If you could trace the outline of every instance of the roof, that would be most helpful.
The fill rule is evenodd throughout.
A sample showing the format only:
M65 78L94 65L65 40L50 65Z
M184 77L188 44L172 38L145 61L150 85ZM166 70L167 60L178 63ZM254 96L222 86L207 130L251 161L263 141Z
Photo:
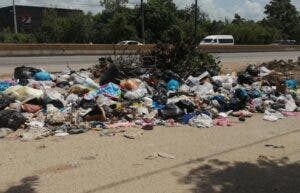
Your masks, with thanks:
M209 39L220 38L229 39L233 39L233 36L231 35L211 35L206 37L205 38L205 39Z
M80 9L68 8L51 7L49 6L50 7L44 6L35 6L21 5L14 5L17 7L21 7L40 8L49 9L53 9L68 10L81 11ZM10 6L0 7L0 9L13 7L11 4Z

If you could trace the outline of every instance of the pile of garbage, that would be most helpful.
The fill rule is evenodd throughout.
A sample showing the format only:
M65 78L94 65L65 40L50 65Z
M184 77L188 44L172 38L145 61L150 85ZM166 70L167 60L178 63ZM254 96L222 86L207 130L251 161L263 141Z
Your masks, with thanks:
M13 80L0 81L0 138L6 137L17 131L22 140L30 140L39 139L49 136L64 136L83 133L92 130L99 130L101 135L114 135L118 132L122 132L131 127L139 127L145 130L152 130L156 125L175 126L187 124L193 127L208 128L215 125L224 126L229 126L233 124L227 116L236 116L240 121L244 121L255 113L264 113L263 119L270 121L276 121L287 116L296 116L300 105L300 91L297 86L297 81L287 78L283 73L261 66L249 65L244 72L213 76L207 72L199 73L202 75L195 77L191 76L183 77L180 73L176 73L171 70L163 71L154 68L150 69L136 66L124 67L109 63L108 65L86 70L75 71L70 69L57 73L50 73L41 69L23 66L15 68ZM137 137L126 133L128 138Z

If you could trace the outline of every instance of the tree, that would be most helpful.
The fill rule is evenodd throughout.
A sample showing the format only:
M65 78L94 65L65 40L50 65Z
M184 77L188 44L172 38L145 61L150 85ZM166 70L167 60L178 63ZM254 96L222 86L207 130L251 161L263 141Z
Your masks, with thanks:
M176 15L177 8L175 4L174 4L172 0L149 0L147 4L145 6L145 29L147 42L153 42L153 43L161 41L162 42L167 42L167 40L163 38L166 36L164 35L168 30L176 25L177 18Z
M120 7L124 7L128 2L128 0L100 0L100 5L104 7L107 10L114 10Z
M237 44L263 44L270 43L274 40L280 37L281 35L280 31L279 31L275 28L270 27L259 24L252 21L245 21L245 22L237 24L233 24L225 25L223 28L220 32L223 34L229 34L233 35Z
M271 0L270 3L265 6L265 8L266 20L267 24L276 28L282 31L288 38L293 34L291 33L295 27L299 22L299 14L296 9L296 8L291 2L291 0Z
M62 42L75 43L88 43L91 41L92 29L93 18L91 13L86 14L79 12L81 13L75 13L65 18L64 33L63 32Z
M89 13L90 14L85 14L81 12L74 13L66 17L59 17L54 10L44 12L43 17L41 28L36 34L40 42L52 43L53 42L58 43L56 42L71 43L87 43L91 41L92 31L93 20L93 16Z
M64 34L65 19L61 17L58 17L57 13L53 10L48 10L43 13L43 15L42 24L40 29L36 32L36 36L38 37L39 42L52 43L57 42L61 42L63 38Z
M232 21L233 24L237 24L245 22L246 20L240 16L240 15L236 13L234 16L234 19Z

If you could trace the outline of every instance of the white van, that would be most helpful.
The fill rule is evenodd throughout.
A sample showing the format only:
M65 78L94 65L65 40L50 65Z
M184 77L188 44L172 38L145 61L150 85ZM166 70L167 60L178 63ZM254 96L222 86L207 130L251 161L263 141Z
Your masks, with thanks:
M200 43L200 45L234 45L234 39L232 35L210 35L212 36L208 36L203 39Z

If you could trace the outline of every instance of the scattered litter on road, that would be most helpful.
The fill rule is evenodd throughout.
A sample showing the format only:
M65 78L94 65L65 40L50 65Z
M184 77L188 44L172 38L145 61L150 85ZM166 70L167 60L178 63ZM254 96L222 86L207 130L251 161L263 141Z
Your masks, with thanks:
M171 159L175 159L175 156L164 152L157 152L155 153L150 155L145 158L145 159L152 160L160 157L162 158Z

